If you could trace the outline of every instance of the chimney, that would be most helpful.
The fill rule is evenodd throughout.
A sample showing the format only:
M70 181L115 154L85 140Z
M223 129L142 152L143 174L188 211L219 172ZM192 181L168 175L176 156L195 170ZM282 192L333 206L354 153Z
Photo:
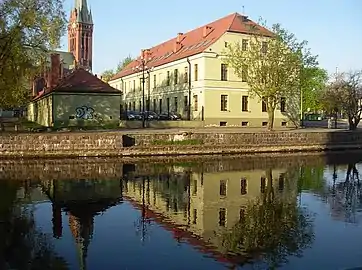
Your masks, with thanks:
M210 26L204 26L203 31L203 38L207 37L211 32L212 31L212 27Z
M173 52L175 53L180 50L182 46L181 43L183 35L183 33L178 33L177 36L176 40L174 44Z
M49 75L49 85L47 85L51 88L53 88L58 84L60 77L61 72L60 71L61 64L60 59L60 55L58 54L51 54L51 61Z
M177 40L175 40L179 43L181 43L183 35L183 33L178 33L177 36Z

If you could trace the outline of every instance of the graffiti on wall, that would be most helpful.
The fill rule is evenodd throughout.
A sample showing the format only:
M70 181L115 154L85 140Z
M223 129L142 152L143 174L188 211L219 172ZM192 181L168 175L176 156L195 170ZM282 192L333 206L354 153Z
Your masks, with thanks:
M83 119L87 120L95 118L94 117L94 109L92 107L86 106L76 107L76 118L79 119Z

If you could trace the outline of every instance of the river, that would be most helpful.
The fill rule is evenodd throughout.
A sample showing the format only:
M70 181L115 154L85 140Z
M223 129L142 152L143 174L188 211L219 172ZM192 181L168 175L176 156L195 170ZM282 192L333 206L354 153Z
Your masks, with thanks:
M197 269L349 269L362 267L362 199L362 152L323 155L287 155L199 158L176 160L120 160L98 159L63 160L28 160L0 161L0 269Z

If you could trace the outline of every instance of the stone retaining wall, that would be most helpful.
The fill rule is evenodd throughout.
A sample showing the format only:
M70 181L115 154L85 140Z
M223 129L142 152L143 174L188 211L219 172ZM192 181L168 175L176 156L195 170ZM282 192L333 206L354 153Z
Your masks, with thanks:
M358 131L351 132L347 131L324 132L290 131L282 132L261 132L251 133L221 132L215 133L203 132L155 133L139 133L129 134L122 132L103 132L69 133L25 134L9 134L0 136L0 157L6 158L23 157L59 157L114 156L127 157L140 156L181 155L222 154L253 153L278 152L313 151L354 149L362 148L362 132Z

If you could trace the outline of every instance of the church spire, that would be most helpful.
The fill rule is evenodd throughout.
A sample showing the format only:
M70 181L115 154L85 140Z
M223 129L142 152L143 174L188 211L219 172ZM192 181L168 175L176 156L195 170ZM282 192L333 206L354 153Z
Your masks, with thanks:
M77 22L82 23L93 24L92 15L90 10L88 10L87 0L75 0L75 8L77 11Z

